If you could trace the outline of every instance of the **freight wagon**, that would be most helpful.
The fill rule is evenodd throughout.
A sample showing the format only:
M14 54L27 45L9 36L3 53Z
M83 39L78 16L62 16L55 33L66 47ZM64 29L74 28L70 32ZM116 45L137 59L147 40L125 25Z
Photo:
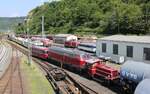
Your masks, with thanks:
M77 36L69 34L57 34L59 35L55 35L53 38L53 41L56 43L60 44L64 44L66 40L67 41L73 41L71 40L77 41Z
M136 88L135 92L133 93L136 94L150 94L150 88L149 90L150 84L150 79L144 79L144 80L140 82Z
M65 41L64 46L67 47L75 48L79 46L78 45L81 43L77 41Z
M37 40L43 43L43 46L47 47L52 45L53 41L52 43L52 40L50 40L47 38L34 37L32 37L31 40L33 41L37 41Z
M95 53L96 51L96 43L81 43L78 45L78 49L83 50L89 52Z
M121 67L120 71L120 75L121 83L124 88L128 88L129 92L133 92L138 84L138 83L147 78L150 78L150 65L142 62L128 61L126 61Z

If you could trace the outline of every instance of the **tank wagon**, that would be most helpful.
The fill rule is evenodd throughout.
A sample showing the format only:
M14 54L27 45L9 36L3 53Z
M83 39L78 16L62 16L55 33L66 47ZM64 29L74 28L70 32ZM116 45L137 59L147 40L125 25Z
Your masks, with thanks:
M149 90L150 84L150 79L144 79L144 80L140 82L136 88L135 92L133 93L136 94L150 94L150 88Z
M143 79L150 78L150 65L145 63L132 61L126 61L121 67L120 72L120 76L121 84L125 87L123 88L128 88L130 91L131 92L136 88L137 84L143 80Z
M42 58L43 59L47 59L48 57L48 48L44 47L36 46L32 46L32 55L36 57Z
M96 58L91 56L91 55L79 51L74 49L75 50L69 49L53 46L51 47L50 47L48 52L49 58L53 59L54 60L64 64L65 65L69 65L69 67L73 67L76 68L77 71L82 71L89 74L89 76L93 78L94 79L99 80L99 78L103 78L110 81L111 80L113 80L118 79L119 75L118 76L118 71L112 68L105 65L102 60Z

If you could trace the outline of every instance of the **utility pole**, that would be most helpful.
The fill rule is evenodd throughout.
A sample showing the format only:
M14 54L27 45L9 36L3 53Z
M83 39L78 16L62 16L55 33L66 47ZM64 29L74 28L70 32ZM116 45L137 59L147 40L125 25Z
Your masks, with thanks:
M27 32L28 44L28 63L30 66L32 62L32 58L31 45L32 45L29 37L29 28L27 26Z
M31 65L32 63L32 49L31 51L32 46L29 35L29 31L28 22L29 18L27 18L26 20L25 18L26 25L26 29L27 33L26 31L28 45L28 64Z
M41 22L42 26L42 37L45 38L45 34L44 21L44 16L42 16L42 24Z
M42 31L42 38L45 38L45 34L44 21L44 15L42 15L41 23ZM44 0L41 0L41 5L44 5Z

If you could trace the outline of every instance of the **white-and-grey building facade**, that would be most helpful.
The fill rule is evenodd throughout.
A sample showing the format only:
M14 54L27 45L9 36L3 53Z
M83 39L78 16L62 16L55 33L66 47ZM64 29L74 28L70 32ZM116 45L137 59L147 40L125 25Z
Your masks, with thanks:
M112 35L114 36L110 36L98 39L97 41L96 48L96 55L99 57L110 57L111 60L117 62L122 62L123 59L123 61L130 60L139 61L143 62L150 63L150 36L132 36L116 35Z

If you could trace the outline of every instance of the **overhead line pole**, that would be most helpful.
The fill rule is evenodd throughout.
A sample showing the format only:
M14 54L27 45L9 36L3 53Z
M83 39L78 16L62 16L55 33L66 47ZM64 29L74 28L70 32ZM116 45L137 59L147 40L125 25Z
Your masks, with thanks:
M44 22L44 16L42 16L42 37L44 38L45 37L45 33Z
M42 32L42 37L45 38L45 34L44 21L44 16L43 14L41 22ZM41 1L42 4L40 5L44 5L44 1L42 0Z
M28 47L28 64L31 65L32 63L32 46L29 36L29 31L28 22L29 18L27 18L25 19L26 25L26 29L27 33L26 31L27 36L27 40L28 44L27 43Z

